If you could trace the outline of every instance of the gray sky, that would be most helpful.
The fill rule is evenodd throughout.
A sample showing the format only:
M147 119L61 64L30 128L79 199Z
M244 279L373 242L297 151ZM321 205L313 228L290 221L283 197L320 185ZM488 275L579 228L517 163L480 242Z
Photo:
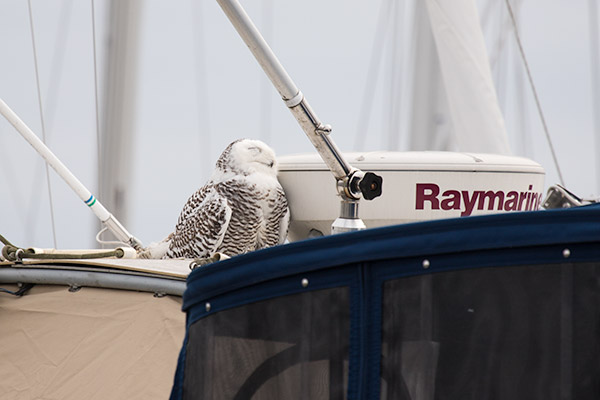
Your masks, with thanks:
M227 144L240 136L266 140L280 155L314 150L215 1L172 1L146 0L140 17L139 72L135 80L139 94L134 121L132 209L127 228L145 243L161 239L172 230L180 210L189 195L206 181L215 160ZM373 79L367 73L381 1L301 1L248 0L242 2L320 118L334 127L333 137L343 151L353 151L365 84ZM592 117L587 1L523 0L519 9L523 43L567 186L582 196L598 195ZM32 0L47 142L54 152L92 192L96 193L97 152L95 124L91 11L89 2L66 0ZM40 157L4 119L0 118L0 233L18 245L45 247L53 246L45 171ZM547 169L546 186L558 180L529 86L515 77L522 72L512 31L506 28L507 15L502 3L482 1L478 3L490 59L497 60L492 70L513 151L537 161ZM42 136L37 95L27 2L23 0L0 0L0 95L38 135ZM51 183L58 248L79 248L93 246L94 216L52 170ZM393 62L385 55L375 95L366 144L361 150L387 149L387 98L381 83L392 68L406 69L409 61L411 5L400 2L397 17L399 57ZM106 1L95 0L100 82L103 86L103 63L106 40ZM516 98L521 86L526 106L520 106ZM406 117L406 106L400 115ZM527 133L523 141L523 126Z

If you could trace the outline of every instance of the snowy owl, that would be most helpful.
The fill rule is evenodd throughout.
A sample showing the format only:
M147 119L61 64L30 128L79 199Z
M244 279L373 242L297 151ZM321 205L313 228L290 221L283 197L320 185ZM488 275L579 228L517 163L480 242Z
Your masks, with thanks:
M283 243L287 235L290 214L285 194L277 178L277 162L273 150L263 142L257 140L241 139L230 144L222 153L216 163L216 168L207 184L194 193L188 200L180 215L174 231L154 249L150 249L150 258L207 258L218 252L228 256L232 256Z

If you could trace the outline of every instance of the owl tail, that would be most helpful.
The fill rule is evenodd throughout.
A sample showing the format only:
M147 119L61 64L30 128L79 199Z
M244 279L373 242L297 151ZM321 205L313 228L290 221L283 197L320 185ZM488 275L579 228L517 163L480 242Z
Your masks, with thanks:
M173 234L171 232L166 238L159 242L154 242L149 245L143 249L138 254L138 258L147 259L160 259L164 258L169 248Z

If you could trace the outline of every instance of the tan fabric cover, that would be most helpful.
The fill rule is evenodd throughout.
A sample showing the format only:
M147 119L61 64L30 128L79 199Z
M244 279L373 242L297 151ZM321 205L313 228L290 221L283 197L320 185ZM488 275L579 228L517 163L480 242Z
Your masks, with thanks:
M181 297L156 298L150 293L106 289L86 288L72 294L66 287L52 286L35 286L28 294L20 298L0 292L0 399L89 399L167 399L172 385L178 355L185 333L185 315L181 310ZM1 284L3 288L16 290L16 285Z

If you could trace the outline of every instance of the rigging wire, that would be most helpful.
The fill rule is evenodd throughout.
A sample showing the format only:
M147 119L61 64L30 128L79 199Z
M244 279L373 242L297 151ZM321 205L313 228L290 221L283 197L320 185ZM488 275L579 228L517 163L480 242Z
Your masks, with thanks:
M63 74L63 68L65 57L65 44L69 35L68 35L74 0L62 1L56 33L56 38L54 41L54 46L51 63L50 72L51 79L46 90L46 98L44 110L44 118L45 124L48 134L46 140L50 140L56 113L56 100L58 97L61 85ZM24 226L31 227L37 219L41 203L36 197L30 197L26 209L29 210L27 214ZM43 175L36 173L32 182L31 187L34 192L39 188L43 181ZM44 162L42 158L36 158L36 165L40 165ZM36 232L34 231L29 236L32 241L34 241Z
M600 66L600 33L598 23L598 13L597 0L589 0L589 19L590 47L591 45L590 54L591 80L593 124L593 128L596 152L595 151L596 161L596 175L597 189L600 195L600 73L598 69Z
M498 36L494 45L494 52L490 56L490 65L493 70L501 58L501 55L506 45L509 33L507 32L508 28L512 25L510 19L505 17L500 10L501 15L502 14L500 19ZM522 5L523 1L521 0L515 0L516 19L518 19L519 9Z
M94 89L95 124L96 136L96 157L97 155L96 165L97 171L100 171L101 165L101 152L100 147L101 145L100 132L99 111L98 86L97 55L97 48L95 16L95 4L94 0L91 0L91 20L92 36L93 58ZM95 240L101 244L104 244L98 240L99 233Z
M40 84L38 64L34 30L33 17L31 2L31 0L28 0L28 6L30 27L30 31L32 40L32 44L36 82L38 98L38 104L40 116L42 135L43 142L46 143L46 134L44 122L44 118L42 101ZM51 183L50 179L49 166L47 162L45 162L46 176L48 191L52 231L54 247L57 248L57 243L55 222Z
M268 79L265 75L262 70L259 70L259 102L261 110L259 117L259 130L262 140L268 143L271 141L272 131L271 117L272 113L272 103L271 99L272 89ZM272 48L273 45L274 15L274 9L275 9L273 0L262 0L262 35Z
M506 110L507 92L507 78L508 70L507 66L508 62L508 56L502 57L505 47L506 41L508 34L504 24L510 24L506 15L500 6L498 12L499 17L498 26L498 30L493 52L490 57L490 66L493 71L495 76L497 101L501 110Z
M520 145L521 155L527 157L532 157L532 152L533 146L531 142L531 138L529 116L529 108L528 104L525 100L525 78L521 63L519 61L518 57L513 57L513 68L515 75L514 79L515 85L515 115L517 116L516 129L517 134L520 139Z
M200 1L190 0L190 6L192 7L191 18L192 28L196 33L192 35L194 46L194 56L196 76L196 93L198 108L198 123L201 135L200 144L201 159L203 160L203 169L206 175L210 175L212 169L211 156L211 148L212 144L209 105L207 100L208 86L206 77L207 75L206 61L205 38L203 2Z
M531 157L533 145L531 143L531 135L529 127L529 121L528 104L525 100L525 95L524 86L525 88L524 75L522 66L518 57L513 57L513 65L515 88L515 108L517 119L516 125L517 129L516 131L520 140L521 155L527 157ZM516 15L517 19L516 23L519 28L521 27L521 19L519 19L519 14L518 7L520 7L524 4L522 0L518 0L517 7L517 11ZM509 52L513 55L513 50Z
M95 13L95 7L94 0L91 0L91 14L93 50L93 65L94 81L95 121L96 135L97 157L97 170L100 171L100 162L101 158L100 151L100 136L99 113L98 88L97 69L97 55L96 36Z
M558 175L560 183L563 187L565 185L561 170L556 156L554 148L543 112L541 106L537 91L533 81L531 73L524 51L520 38L520 35L517 26L515 17L509 0L505 0L509 13L515 34L517 45L526 70L529 83L532 89L536 105L543 127L544 131Z
M62 0L57 24L50 70L49 76L53 78L49 82L46 91L46 98L44 111L45 123L48 133L50 139L53 132L54 121L57 113L56 110L57 101L53 101L59 96L64 70L66 43L70 36L71 21L73 12L73 6L74 0Z

